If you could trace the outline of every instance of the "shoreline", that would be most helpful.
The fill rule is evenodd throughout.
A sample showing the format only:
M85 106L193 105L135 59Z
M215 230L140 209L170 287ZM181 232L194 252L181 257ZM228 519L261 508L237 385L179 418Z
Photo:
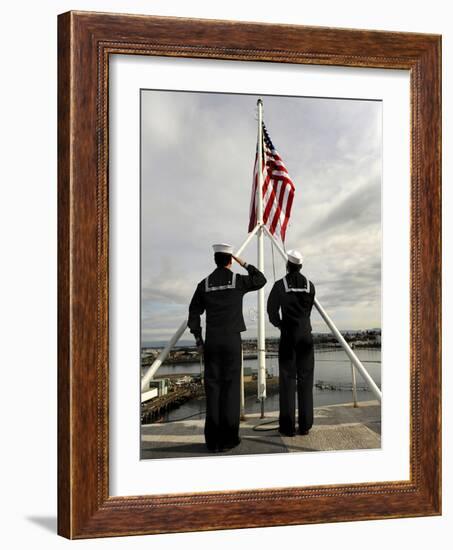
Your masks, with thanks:
M183 346L185 347L175 348L165 360L161 366L172 365L180 365L185 364L189 365L198 364L200 361L200 357L195 347ZM147 356L141 358L141 368L149 367L159 355L163 348L153 348L153 351L148 352ZM338 343L333 345L315 344L314 348L315 352L325 352L343 350L342 346ZM353 349L381 350L381 345L367 344L357 344L353 345ZM256 351L248 351L244 350L244 361L255 360L258 358ZM270 349L266 354L266 358L278 357L278 347L275 349ZM142 354L147 352L143 351L151 348L142 348Z

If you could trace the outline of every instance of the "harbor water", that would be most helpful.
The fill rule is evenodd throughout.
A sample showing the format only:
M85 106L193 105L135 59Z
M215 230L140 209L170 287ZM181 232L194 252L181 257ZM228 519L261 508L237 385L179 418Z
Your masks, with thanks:
M314 407L335 404L347 403L352 401L351 381L352 380L351 363L345 352L341 349L315 351L314 392ZM354 351L378 386L381 387L381 350L374 348L354 349ZM204 397L187 402L177 409L171 411L165 416L164 420L174 420L198 413L202 414L205 409L205 402ZM173 374L190 375L200 374L200 363L189 363L164 365L158 370L158 375ZM357 401L367 401L375 397L368 389L360 373L356 372L357 388ZM267 356L266 361L266 367L269 374L278 377L278 356ZM246 397L245 410L246 414L260 411L260 404L255 396ZM267 397L265 403L265 410L276 411L279 407L279 398L278 392ZM257 359L244 359L244 369L251 368L252 372L257 373Z

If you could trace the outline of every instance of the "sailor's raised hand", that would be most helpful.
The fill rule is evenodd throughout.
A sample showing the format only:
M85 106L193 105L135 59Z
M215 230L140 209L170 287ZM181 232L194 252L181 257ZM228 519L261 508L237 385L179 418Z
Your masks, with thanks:
M240 258L235 256L235 255L232 254L232 258L243 267L244 266L246 262Z

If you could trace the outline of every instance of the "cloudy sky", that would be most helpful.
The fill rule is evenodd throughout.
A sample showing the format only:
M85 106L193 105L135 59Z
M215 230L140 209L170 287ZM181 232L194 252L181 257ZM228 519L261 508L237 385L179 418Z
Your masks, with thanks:
M250 95L144 90L141 97L142 118L142 342L162 341L171 336L187 315L188 305L197 283L214 269L211 244L215 242L228 242L237 248L246 240L257 129L256 96ZM315 283L317 298L341 330L381 327L381 163L382 159L381 102L344 99L262 96L264 104L264 119L274 145L282 157L296 186L296 192L285 247L299 249L305 257L303 272ZM248 330L243 337L256 337L256 292L244 299L244 316ZM274 280L271 245L265 239L266 298ZM256 240L252 240L242 257L256 266ZM315 311L312 316L313 331L325 332L329 330ZM284 276L284 264L276 253L275 258L276 279ZM277 334L266 318L267 335ZM246 273L235 264L234 271ZM183 339L192 338L187 331Z

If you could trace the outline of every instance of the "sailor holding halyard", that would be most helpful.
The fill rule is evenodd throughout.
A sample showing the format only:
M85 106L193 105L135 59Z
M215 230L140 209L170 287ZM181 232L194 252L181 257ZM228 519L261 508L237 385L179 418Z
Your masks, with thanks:
M213 244L215 262L217 267L212 273L198 284L190 304L188 324L190 331L195 337L197 346L204 351L205 372L204 377L206 400L205 441L209 450L214 451L231 449L240 443L239 431L240 415L241 333L246 330L242 310L243 297L245 293L261 289L267 283L264 275L255 267L234 256L232 246L227 244ZM248 275L235 274L231 269L233 259L248 271ZM206 311L206 336L203 344L200 316Z
M314 350L310 317L315 295L315 286L301 272L303 258L298 251L292 250L287 253L287 273L284 278L276 281L268 297L267 309L270 322L281 330L279 349L279 397L280 403L279 430L283 435L292 436L296 435L295 402L295 395L297 387L299 433L306 436L313 425L313 394Z

